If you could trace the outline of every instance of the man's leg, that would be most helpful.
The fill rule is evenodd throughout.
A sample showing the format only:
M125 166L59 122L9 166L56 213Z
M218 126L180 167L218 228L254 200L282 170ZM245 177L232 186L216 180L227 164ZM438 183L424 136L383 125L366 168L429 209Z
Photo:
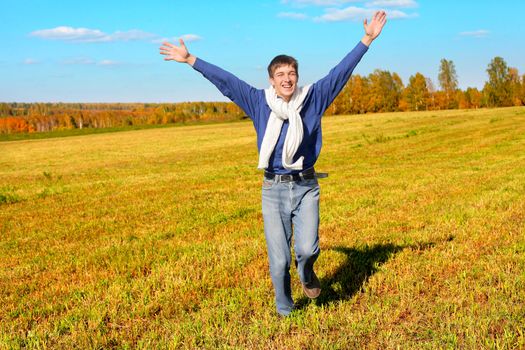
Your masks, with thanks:
M291 219L290 192L289 183L279 183L272 180L264 180L262 192L262 208L264 224L264 229L267 247L270 269L270 274L274 288L276 305L278 313L286 316L291 312L294 306L291 293L290 269L291 257L290 247L292 232Z
M319 289L318 281L314 273L313 265L320 254L318 229L319 227L319 203L320 189L317 180L305 180L294 184L295 207L292 213L292 219L294 227L295 244L294 245L297 264L297 269L301 282L307 286L314 286Z

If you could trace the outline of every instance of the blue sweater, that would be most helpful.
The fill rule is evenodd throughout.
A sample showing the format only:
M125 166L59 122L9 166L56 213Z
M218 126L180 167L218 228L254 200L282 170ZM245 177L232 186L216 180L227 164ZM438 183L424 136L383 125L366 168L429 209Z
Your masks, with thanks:
M294 163L300 156L304 156L303 165L304 169L308 169L314 165L319 156L322 144L321 119L322 115L343 88L350 77L352 72L368 48L360 41L352 51L323 78L312 85L303 103L303 107L300 114L303 120L304 130L303 140L294 157ZM257 136L257 143L259 152L271 110L266 102L264 89L258 89L250 85L228 72L201 59L197 58L192 68L198 71L211 82L227 97L243 109L253 122ZM265 170L278 174L288 174L300 172L285 169L282 164L282 156L283 146L289 123L285 120L279 138L272 155L269 160L269 167Z

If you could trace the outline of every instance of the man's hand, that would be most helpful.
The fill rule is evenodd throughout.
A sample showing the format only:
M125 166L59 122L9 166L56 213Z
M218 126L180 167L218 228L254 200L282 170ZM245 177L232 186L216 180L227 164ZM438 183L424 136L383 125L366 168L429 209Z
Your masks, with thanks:
M175 45L167 42L164 42L160 49L160 54L167 56L163 60L170 61L174 61L182 63L189 63L192 67L195 62L196 57L190 54L183 40L179 39L180 46Z
M386 11L378 11L374 13L372 20L369 24L366 18L363 23L365 32L364 38L363 36L362 41L368 47L372 42L374 40L378 37L382 30L386 22Z

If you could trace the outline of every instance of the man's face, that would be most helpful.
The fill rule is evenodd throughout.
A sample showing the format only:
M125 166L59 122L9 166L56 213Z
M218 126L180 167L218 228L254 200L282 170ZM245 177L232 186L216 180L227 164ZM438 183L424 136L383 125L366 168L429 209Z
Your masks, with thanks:
M274 70L273 77L270 78L271 85L275 88L277 95L281 97L288 102L291 98L296 88L298 77L296 70L290 65L283 65Z

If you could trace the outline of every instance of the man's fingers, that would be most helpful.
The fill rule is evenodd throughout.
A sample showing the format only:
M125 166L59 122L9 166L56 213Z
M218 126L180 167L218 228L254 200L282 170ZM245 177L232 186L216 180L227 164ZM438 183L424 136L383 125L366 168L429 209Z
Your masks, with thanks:
M179 38L179 40L180 46L167 42L167 41L162 43L162 45L159 49L159 53L162 55L167 56L163 59L166 61L180 61L179 57L183 51L184 50L186 50L185 45L183 39Z
M386 17L386 12L384 11L377 11L374 13L373 20L379 21L384 17Z
M372 22L376 23L382 27L386 22L386 12L384 11L378 11L376 12L375 12L373 17Z
M383 25L386 23L386 14L383 10L383 12L379 20L379 22L382 26Z
M173 50L167 49L160 48L162 49L159 50L161 54L170 54L172 51Z

